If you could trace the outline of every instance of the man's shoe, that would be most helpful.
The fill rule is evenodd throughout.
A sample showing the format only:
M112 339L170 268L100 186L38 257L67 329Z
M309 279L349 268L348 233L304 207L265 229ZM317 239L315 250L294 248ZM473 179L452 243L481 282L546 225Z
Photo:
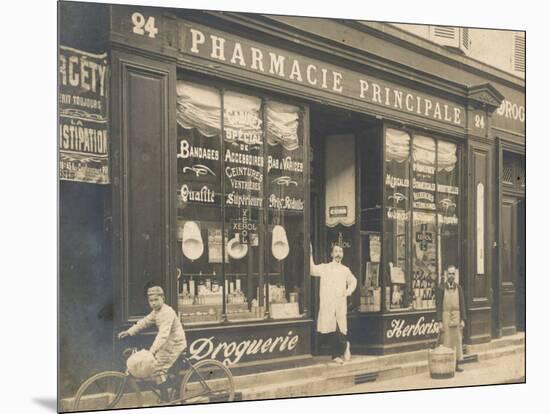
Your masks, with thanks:
M342 358L338 357L337 357L332 360L334 364L335 363L339 365L343 365L344 364L344 360Z
M463 372L464 370L457 362L456 367L456 372Z
M346 343L346 348L344 354L344 360L346 361L350 361L351 357L350 348L350 343L348 340Z

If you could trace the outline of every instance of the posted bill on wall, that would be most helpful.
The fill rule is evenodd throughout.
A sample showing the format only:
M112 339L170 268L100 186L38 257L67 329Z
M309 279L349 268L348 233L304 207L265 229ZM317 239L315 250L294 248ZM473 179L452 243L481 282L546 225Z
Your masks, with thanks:
M59 51L59 78L58 82L59 92L59 178L63 180L102 184L109 184L109 177L107 97L106 89L107 81L107 54L94 54L61 45Z

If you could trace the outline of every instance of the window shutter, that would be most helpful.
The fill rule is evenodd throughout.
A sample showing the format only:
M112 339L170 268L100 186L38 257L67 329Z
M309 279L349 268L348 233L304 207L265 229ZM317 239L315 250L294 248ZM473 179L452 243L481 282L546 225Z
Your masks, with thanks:
M431 39L435 42L443 46L459 47L459 28L455 27L443 26L430 26Z
M513 57L512 62L513 70L519 72L525 72L525 37L524 33L515 33L514 36L513 53Z
M467 28L462 28L461 31L461 49L466 50L464 51L469 50L470 42L470 38L469 29Z

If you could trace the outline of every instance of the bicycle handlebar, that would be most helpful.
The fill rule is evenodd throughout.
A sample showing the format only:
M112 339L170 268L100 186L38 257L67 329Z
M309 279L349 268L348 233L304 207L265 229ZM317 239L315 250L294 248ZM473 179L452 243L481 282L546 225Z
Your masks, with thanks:
M122 353L122 354L125 358L129 358L133 353L137 351L137 348L133 347L128 347L130 348L125 348Z

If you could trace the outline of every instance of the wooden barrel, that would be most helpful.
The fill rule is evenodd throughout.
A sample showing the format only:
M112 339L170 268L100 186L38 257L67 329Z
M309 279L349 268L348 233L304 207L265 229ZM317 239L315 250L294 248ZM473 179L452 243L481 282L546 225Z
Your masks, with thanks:
M429 350L428 354L430 375L433 378L440 379L449 378L453 378L455 374L456 362L456 357L453 349L441 345L433 349Z

